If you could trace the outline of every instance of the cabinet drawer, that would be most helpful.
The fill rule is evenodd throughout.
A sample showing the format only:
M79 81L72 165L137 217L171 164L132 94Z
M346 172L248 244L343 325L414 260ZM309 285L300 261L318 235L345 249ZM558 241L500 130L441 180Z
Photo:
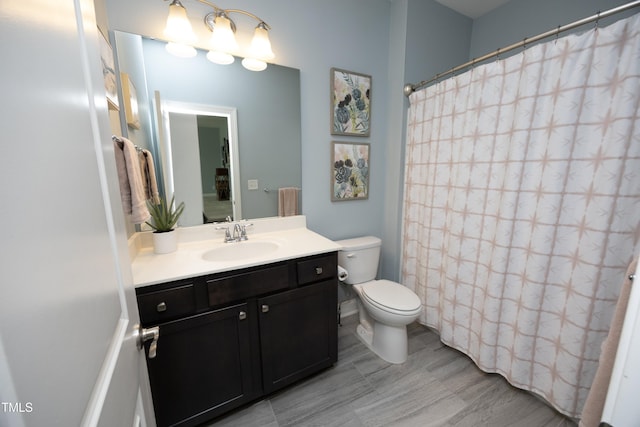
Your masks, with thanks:
M194 289L193 284L186 284L172 289L158 291L145 294L138 296L138 304L141 321L143 325L176 319L176 318L194 313L195 311Z
M332 253L332 254L299 261L297 263L298 284L302 285L328 279L337 277L337 253Z
M267 294L272 292L289 288L289 283L288 268L286 264L274 266L253 271L217 278L207 280L207 288L210 307L216 306L257 296Z

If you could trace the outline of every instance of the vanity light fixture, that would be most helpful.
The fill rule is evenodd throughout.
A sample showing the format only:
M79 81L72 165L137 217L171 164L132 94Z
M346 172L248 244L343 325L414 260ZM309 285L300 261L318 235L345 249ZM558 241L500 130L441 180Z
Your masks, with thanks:
M195 43L197 38L186 15L186 10L179 0L173 0L169 7L169 13L164 31L164 35L169 41L165 47L168 52L176 56L185 58L194 57L197 53L195 49L191 44Z
M211 32L210 49L206 56L211 62L226 65L234 62L234 55L238 50L238 44L235 38L236 23L228 16L233 13L243 14L258 21L251 44L245 57L242 61L242 65L246 68L253 71L261 71L267 68L266 61L275 58L267 32L272 28L260 18L249 12L238 9L223 9L205 0L196 0L214 9L204 17L204 23ZM179 0L172 0L169 9L169 15L164 33L168 40L166 48L168 52L181 57L194 57L197 51L192 46L197 40L187 16L186 10Z

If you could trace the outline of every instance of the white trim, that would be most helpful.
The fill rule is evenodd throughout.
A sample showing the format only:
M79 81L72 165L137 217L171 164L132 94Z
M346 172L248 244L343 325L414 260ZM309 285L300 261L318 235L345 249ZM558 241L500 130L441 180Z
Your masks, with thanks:
M135 414L134 418L133 427L147 427L147 425L144 410L144 405L143 403L141 390L142 389L138 388L136 403Z
M81 425L83 427L93 427L98 425L102 414L102 410L118 360L129 322L127 319L121 318L118 323L105 358L89 400Z
M357 300L354 298L345 300L340 303L340 318L341 320L353 315L358 314Z

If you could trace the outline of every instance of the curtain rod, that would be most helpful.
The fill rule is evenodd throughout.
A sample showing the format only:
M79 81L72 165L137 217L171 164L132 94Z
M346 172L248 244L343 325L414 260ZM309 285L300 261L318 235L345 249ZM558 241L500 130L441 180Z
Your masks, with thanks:
M632 8L640 6L640 0L636 0L628 3L591 16L540 34L534 37L526 38L521 41L476 58L441 73L437 74L433 77L416 84L407 83L403 89L403 93L408 96L415 91L443 77L451 74L485 60L518 48L552 36L557 35L562 32L570 30L580 26L624 11Z

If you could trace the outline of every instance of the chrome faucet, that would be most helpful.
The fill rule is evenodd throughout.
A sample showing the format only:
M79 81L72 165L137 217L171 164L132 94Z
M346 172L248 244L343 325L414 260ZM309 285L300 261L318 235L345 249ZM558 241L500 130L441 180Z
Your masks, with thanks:
M233 236L233 240L236 241L241 241L242 239L243 231L243 227L241 227L239 223L237 223L234 225ZM246 233L244 233L244 236L246 240Z
M231 224L224 226L216 226L215 229L218 230L225 230L225 236L224 241L225 243L246 241L248 238L246 230L246 227L254 225L252 223L246 224L235 223L233 226L233 235L231 232Z
M231 235L230 230L228 226L224 227L225 226L218 226L214 228L217 230L223 230L225 231L225 235L224 242L227 243L235 241L235 240Z

